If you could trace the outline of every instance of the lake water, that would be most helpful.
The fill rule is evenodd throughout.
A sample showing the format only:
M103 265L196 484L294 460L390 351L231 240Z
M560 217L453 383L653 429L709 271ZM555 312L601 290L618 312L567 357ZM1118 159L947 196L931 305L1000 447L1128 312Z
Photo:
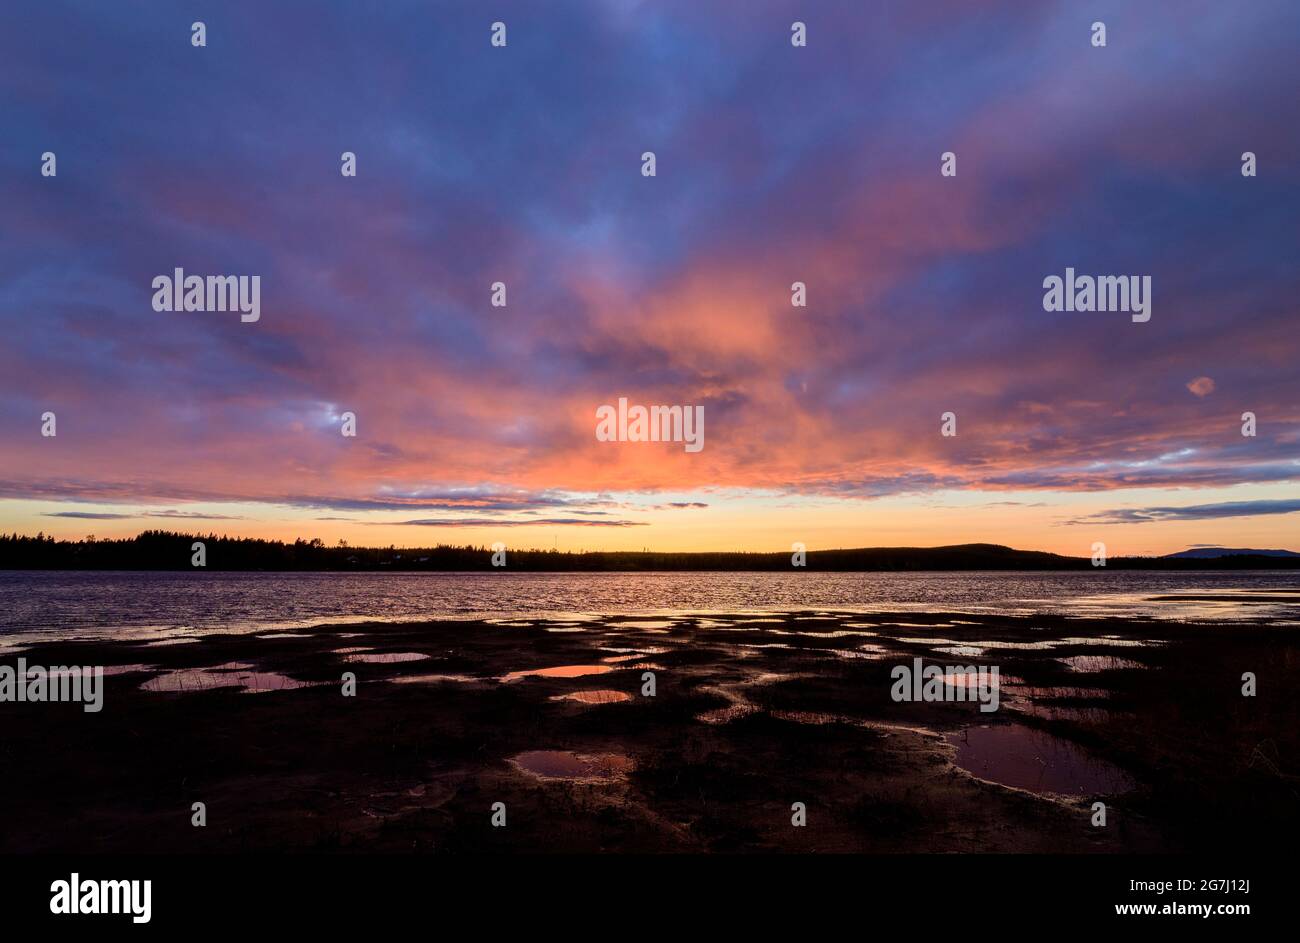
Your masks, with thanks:
M1087 572L829 573L511 573L292 573L0 571L0 635L72 632L76 634L241 631L369 620L416 620L450 618L503 618L538 615L580 622L593 615L787 611L791 610L996 612L1148 616L1172 619L1300 621L1300 574L1295 571L1175 572L1122 572L1101 569Z

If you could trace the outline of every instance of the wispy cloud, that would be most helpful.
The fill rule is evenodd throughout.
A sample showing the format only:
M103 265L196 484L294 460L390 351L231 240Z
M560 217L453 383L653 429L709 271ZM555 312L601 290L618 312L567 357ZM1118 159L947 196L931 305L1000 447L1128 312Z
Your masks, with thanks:
M159 511L142 511L134 513L100 512L75 511L45 512L42 516L94 520L122 520L156 518L183 520L244 520L244 517L202 512L191 512L175 510L163 510Z
M1126 5L1123 70L1090 44L1073 2L904 4L821 4L811 48L789 48L787 2L753 0L763 12L741 22L722 4L597 2L500 2L529 38L511 55L486 56L472 9L413 19L392 3L360 18L346 0L312 4L310 47L354 66L387 49L383 70L314 68L281 51L302 24L280 4L247 4L237 43L220 49L223 80L194 87L174 80L181 62L214 62L105 4L81 4L74 33L57 4L29 4L0 47L5 146L0 155L0 199L10 240L0 241L0 497L126 507L217 501L259 506L257 518L280 520L286 507L316 514L429 518L602 517L601 493L637 494L662 520L699 495L730 489L852 500L953 490L1063 491L1263 485L1300 479L1300 339L1294 317L1300 63L1293 52L1300 8L1293 0L1254 0L1227 14L1211 0ZM1041 276L1082 262L1152 274L1158 298L1150 325L1097 313L1047 314L1041 308ZM267 287L262 321L150 309L149 277L179 264L261 274ZM595 441L593 408L623 394L645 403L702 404L708 418L705 451ZM1223 141L1260 150L1263 173L1243 182ZM60 177L43 180L28 164L58 141ZM239 131L214 145L204 115L238 115ZM485 317L486 285L506 280L511 304ZM343 146L360 148L358 179L341 178L335 162ZM1115 241L1116 220L1142 219L1141 242ZM659 151L659 177L639 176L641 149ZM58 439L42 439L34 417L56 411ZM940 177L939 153L958 153L959 178ZM790 308L793 280L807 282L810 307ZM1260 417L1256 438L1236 434L1244 409ZM358 416L357 439L338 435L343 410ZM940 414L956 411L959 435L939 436ZM455 97L429 91L454 79Z
M366 522L378 526L473 527L488 527L492 528L511 527L559 526L606 527L647 526L647 522L626 520L597 520L586 518L559 518L522 520L494 518L450 518L448 519L420 519L400 521Z
M1112 509L1065 522L1069 524L1126 524L1178 520L1208 520L1226 518L1286 514L1300 512L1300 500L1259 500L1182 506Z

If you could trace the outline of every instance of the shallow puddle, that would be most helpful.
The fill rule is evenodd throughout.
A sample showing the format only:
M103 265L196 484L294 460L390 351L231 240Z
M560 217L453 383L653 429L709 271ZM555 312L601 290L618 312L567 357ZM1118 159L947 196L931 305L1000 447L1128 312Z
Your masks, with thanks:
M241 688L243 693L263 693L296 689L311 686L311 682L304 682L276 672L264 672L252 670L252 666L240 663L229 663L219 666L171 671L144 682L141 686L141 690L159 693L196 693L224 688Z
M375 653L359 652L345 655L345 661L356 663L392 664L426 660L430 658L429 654L411 652L383 653Z
M631 651L630 653L605 657L601 659L603 662L611 664L619 664L632 661L636 661L651 656L664 653L668 650L660 648L655 648L638 651Z
M1115 656L1105 655L1076 655L1057 659L1072 671L1080 673L1093 673L1112 670L1142 669L1146 667L1140 662Z
M1069 640L1045 640L1032 642L994 641L978 641L971 643L988 649L1001 650L1021 650L1028 651L1049 650L1065 643Z
M604 664L589 665L570 665L510 672L500 678L503 682L509 682L533 676L567 678L611 672L616 669Z
M621 778L634 767L630 758L619 754L580 754L569 751L543 750L525 752L510 758L510 762L522 770L543 779L561 779L581 781L606 781Z
M882 646L868 643L851 650L839 649L807 649L811 651L844 659L880 660L894 653Z
M977 726L946 735L946 740L957 748L955 764L978 777L996 783L1037 793L1082 796L1123 793L1134 788L1135 782L1120 768L1088 753L1071 742L1020 724Z
M952 666L947 666L943 678L943 683L949 686L970 689L978 689L982 686L992 689L998 689L1003 685L1016 685L1023 684L1023 679L1010 675L1003 674L1000 669L996 676L990 671L986 671L981 679L978 666L975 671L967 671L953 672Z
M798 636L812 638L824 638L829 639L859 637L876 637L878 633L863 631L833 630L822 631L810 630L798 630L800 631L775 632L771 634Z
M626 692L610 689L594 689L573 692L552 696L549 700L556 701L570 700L589 705L600 705L630 701L633 697Z
M644 630L664 630L673 628L677 623L672 620L641 620L637 621L615 622L609 623L608 627L612 629L624 629L626 628Z
M967 645L954 645L935 648L934 652L948 654L958 657L977 657L983 654L985 649L979 646Z
M472 676L453 674L443 674L432 673L428 674L406 675L395 676L387 679L390 683L411 684L458 683L474 683L481 680Z

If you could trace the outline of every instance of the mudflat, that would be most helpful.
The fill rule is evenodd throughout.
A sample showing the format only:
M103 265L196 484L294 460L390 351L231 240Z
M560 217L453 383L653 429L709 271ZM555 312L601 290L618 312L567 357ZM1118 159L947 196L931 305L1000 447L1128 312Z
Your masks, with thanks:
M0 664L104 666L103 710L89 714L73 703L0 704L0 851L143 852L335 851L340 852L809 852L1139 852L1290 848L1300 829L1300 699L1289 695L1300 681L1300 626L930 612L805 612L333 624L281 632L200 634L188 639L68 640L7 649ZM984 713L975 701L895 701L891 669L916 660L940 666L998 667L998 709ZM1258 696L1243 695L1245 672L1255 674ZM200 802L207 825L193 825Z

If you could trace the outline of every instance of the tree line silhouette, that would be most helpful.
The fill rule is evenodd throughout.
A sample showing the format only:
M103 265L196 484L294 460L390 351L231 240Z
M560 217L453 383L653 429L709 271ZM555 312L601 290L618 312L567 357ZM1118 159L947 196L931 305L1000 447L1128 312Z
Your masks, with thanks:
M0 569L99 570L192 570L193 543L203 542L207 570L238 571L455 571L493 570L491 548L442 544L426 548L328 546L318 538L292 542L148 530L132 538L59 540L47 535L0 534ZM992 544L969 544L935 548L872 548L807 551L806 570L817 571L1071 570L1092 568L1091 560L1037 551L1023 551ZM521 550L506 549L506 571L793 571L791 553L715 552L669 552ZM1300 569L1300 559L1243 555L1209 559L1172 559L1165 557L1112 557L1106 565L1111 569Z

